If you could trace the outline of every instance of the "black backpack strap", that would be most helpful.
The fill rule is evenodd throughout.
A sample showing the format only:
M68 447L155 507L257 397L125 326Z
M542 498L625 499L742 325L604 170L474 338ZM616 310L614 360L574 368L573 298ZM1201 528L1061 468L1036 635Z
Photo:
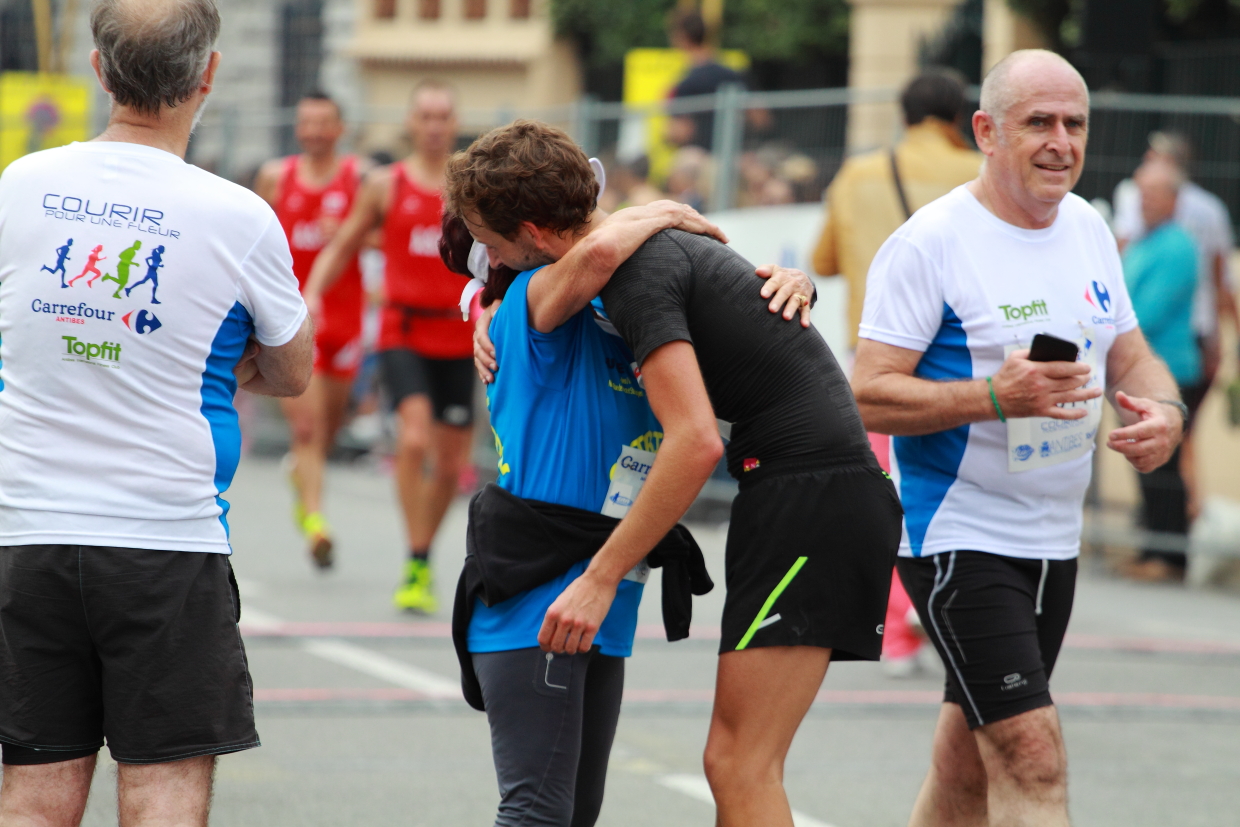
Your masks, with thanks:
M889 154L891 170L896 191L906 220L911 217L912 212L907 198L899 171L897 160L896 151L893 146Z

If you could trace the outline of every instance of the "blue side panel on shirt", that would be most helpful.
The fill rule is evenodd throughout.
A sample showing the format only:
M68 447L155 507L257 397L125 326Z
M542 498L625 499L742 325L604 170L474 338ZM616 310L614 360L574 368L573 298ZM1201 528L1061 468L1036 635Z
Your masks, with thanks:
M913 555L920 556L924 539L931 521L956 478L967 445L969 426L965 425L947 431L912 437L894 437L893 444L900 471L902 504L905 510L905 522ZM972 379L972 360L962 323L950 306L945 303L940 329L920 360L914 375L929 380Z
M237 385L233 371L254 331L253 320L249 313L240 303L236 303L222 322L213 342L202 377L201 396L201 412L209 423L215 450L216 465L214 481L217 492L216 500L221 509L220 519L227 537L229 529L226 517L230 504L221 497L230 485L238 465L241 452L241 434L237 413L233 403Z

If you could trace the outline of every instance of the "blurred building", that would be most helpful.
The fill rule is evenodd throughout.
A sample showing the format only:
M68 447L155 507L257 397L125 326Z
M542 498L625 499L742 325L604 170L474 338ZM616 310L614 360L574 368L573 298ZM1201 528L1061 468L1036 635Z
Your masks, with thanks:
M919 71L928 44L940 34L962 7L969 5L958 0L848 0L851 7L850 29L849 84L853 89L886 90L899 89ZM982 12L982 73L1016 49L1044 47L1046 43L1028 20L1012 11L1007 0L981 0ZM863 151L894 143L901 129L898 103L891 102L854 104L849 111L847 146L850 151Z
M355 0L356 29L348 51L356 60L368 110L380 116L364 130L364 146L393 148L401 134L398 115L406 106L411 87L420 79L433 76L451 82L461 93L463 129L466 133L493 126L495 111L540 108L572 103L581 95L581 70L570 42L555 38L550 14L550 0ZM480 112L475 122L470 122L473 111Z

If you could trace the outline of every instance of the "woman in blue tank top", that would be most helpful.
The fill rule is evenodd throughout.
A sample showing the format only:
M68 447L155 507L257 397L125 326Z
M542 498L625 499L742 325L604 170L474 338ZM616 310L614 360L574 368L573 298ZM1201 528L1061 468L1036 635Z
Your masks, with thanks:
M482 298L484 307L503 299L491 317L488 331L500 366L486 392L498 455L498 486L516 497L622 518L638 491L663 435L645 397L629 348L611 327L598 300L551 331L541 333L532 326L529 284L542 267L518 273L501 266L491 267ZM647 566L639 565L622 582L590 653L558 656L539 650L538 635L549 606L588 566L588 558L546 582L488 607L475 598L468 630L468 649L492 732L492 748L502 797L495 825L538 824L593 825L601 807L608 758L618 718L624 678L624 659L631 653ZM684 207L659 204L620 211L598 224L591 235L615 244L621 261L658 230L683 224ZM463 220L445 213L441 251L448 268L465 275L474 243ZM692 212L688 231L712 230L712 226ZM572 266L576 247L542 277Z

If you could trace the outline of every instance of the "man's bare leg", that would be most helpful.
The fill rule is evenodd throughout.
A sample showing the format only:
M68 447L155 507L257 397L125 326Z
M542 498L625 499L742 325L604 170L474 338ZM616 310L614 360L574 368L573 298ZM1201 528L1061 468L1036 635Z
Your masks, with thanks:
M35 765L4 765L3 770L3 782L0 786L0 827L78 827L84 813L96 764L96 754L58 763Z
M461 471L468 458L472 428L448 425L436 422L432 427L431 453L433 460L433 469L423 497L416 503L410 528L413 548L425 548L429 547L451 502L457 493Z
M324 414L324 381L316 374L305 392L300 397L280 399L280 404L290 429L290 450L294 459L292 474L295 488L302 508L306 514L320 512L322 505L322 489L326 455L326 424Z
M1067 794L1067 759L1055 706L1047 706L978 728L975 733L980 753L987 770L988 786L988 811L992 824L1004 827L1068 827Z
M411 549L421 550L429 547L430 539L420 527L416 515L426 495L425 463L430 449L433 420L430 398L422 393L404 398L397 407L398 431L395 464L397 490L404 520L406 539Z
M985 827L989 824L987 804L988 792L986 767L982 760L975 735L970 731L960 706L952 703L943 703L934 737L930 769L919 792L909 823L910 827Z
M181 760L154 764L118 764L118 806L120 827L207 827L216 756L200 756Z
M830 649L801 646L797 647L767 647L725 653L719 657L715 701L704 759L706 774L716 802L718 827L792 827L793 820L782 782L785 758L801 721L812 704L824 678L831 655Z

